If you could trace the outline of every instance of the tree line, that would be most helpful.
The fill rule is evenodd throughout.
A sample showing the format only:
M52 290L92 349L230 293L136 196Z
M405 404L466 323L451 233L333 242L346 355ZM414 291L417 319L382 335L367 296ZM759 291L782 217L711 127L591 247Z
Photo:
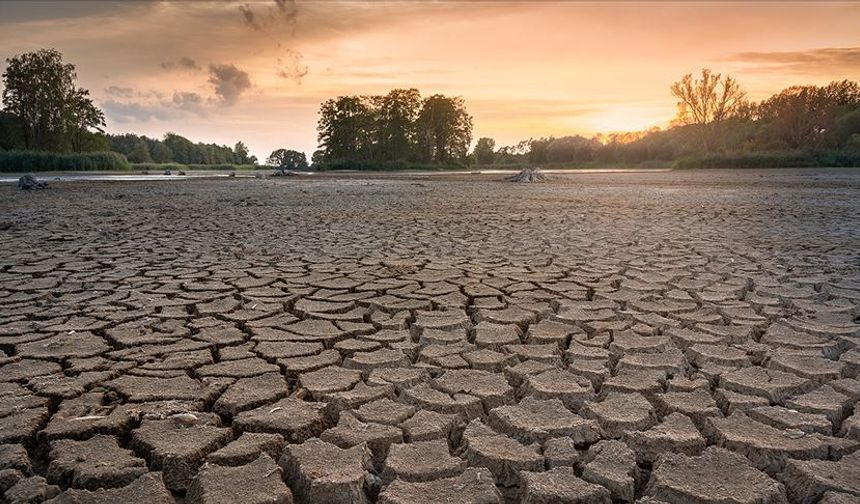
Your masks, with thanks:
M795 165L860 164L860 87L857 82L847 80L835 81L823 86L807 85L789 87L759 102L751 101L735 78L703 70L698 78L689 73L669 88L677 102L678 112L668 129L653 128L643 131L593 135L533 138L496 149L491 138L479 138L471 155L472 161L478 164L554 164L559 165L668 162L682 160L712 160L709 165L777 165L781 162Z
M423 98L418 90L414 89L395 89L384 95L370 96L343 96L325 101L320 107L318 127L319 150L315 151L312 161L320 165L333 164L343 166L364 164L375 165L397 162L451 164L467 162L472 133L472 119L462 98L436 94Z

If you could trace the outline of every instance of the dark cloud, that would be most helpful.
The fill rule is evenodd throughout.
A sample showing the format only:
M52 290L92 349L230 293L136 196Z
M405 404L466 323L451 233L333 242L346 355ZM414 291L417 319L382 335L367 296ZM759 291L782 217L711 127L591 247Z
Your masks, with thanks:
M162 120L169 120L178 118L181 114L169 107L165 107L163 103L150 103L129 101L121 102L112 99L102 102L101 107L108 118L117 123L142 122L146 122L153 119Z
M276 74L280 77L285 79L294 80L297 84L301 84L302 78L308 74L308 66L302 64L303 55L299 52L288 48L283 55L277 59L277 69Z
M162 68L170 70L175 69L179 69L197 71L202 70L202 67L193 59L189 57L182 57L175 61L170 61L161 63Z
M177 109L197 114L205 117L207 114L203 97L196 93L192 92L183 92L175 91L172 100L173 104Z
M827 74L851 72L857 73L860 68L860 47L846 47L844 48L822 48L799 51L753 52L743 52L729 56L726 60L751 64L750 70L764 72L788 72L810 74Z
M295 25L298 13L298 9L295 0L274 0L274 7L268 7L263 15L258 15L249 4L242 5L238 8L246 25L257 31L262 31L277 27L280 25Z
M209 81L214 87L215 93L219 100L220 104L227 106L235 105L242 93L250 89L252 85L248 73L239 69L235 66L231 64L209 64Z
M134 89L129 87L111 86L105 89L105 93L112 97L125 98L132 98L135 94Z

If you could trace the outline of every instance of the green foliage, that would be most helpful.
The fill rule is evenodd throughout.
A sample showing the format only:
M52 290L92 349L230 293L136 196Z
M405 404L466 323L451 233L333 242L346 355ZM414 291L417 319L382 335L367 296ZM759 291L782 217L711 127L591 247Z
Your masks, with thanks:
M482 137L477 140L475 147L473 151L473 155L477 164L485 165L492 164L495 159L495 142L492 138Z
M63 63L61 54L53 49L44 49L7 58L7 68L3 74L4 86L2 100L5 111L19 118L22 128L24 149L58 152L81 152L86 134L92 129L100 131L105 122L103 113L95 107L89 96L89 91L75 86L76 75L74 65Z
M284 170L291 170L295 171L300 170L308 170L308 166L307 159L304 153L293 150L283 149L280 149L273 151L266 161L266 165Z
M374 165L395 161L414 161L428 163L448 163L465 161L471 137L472 124L462 99L435 95L422 100L418 91L414 89L396 89L383 96L344 96L328 100L321 105L318 125L319 155L314 157L314 163L369 162Z
M409 170L418 171L459 170L466 168L461 164L446 164L410 162L401 160L393 161L385 161L381 162L373 161L335 160L313 165L315 170L322 171L405 171Z
M253 170L261 168L255 164L192 164L170 163L135 163L131 165L132 169L138 171L146 171L163 172L164 170L177 171L193 170L197 171L204 170L234 171L239 170Z
M760 152L713 154L702 157L678 160L672 167L679 169L706 168L789 168L816 167L860 167L860 152L838 151L806 152L794 151Z
M23 152L17 151L10 152L0 152L0 172L13 172L17 173L26 172L55 171L92 171L127 170L131 167L125 157L115 152L97 152L66 154L30 151Z

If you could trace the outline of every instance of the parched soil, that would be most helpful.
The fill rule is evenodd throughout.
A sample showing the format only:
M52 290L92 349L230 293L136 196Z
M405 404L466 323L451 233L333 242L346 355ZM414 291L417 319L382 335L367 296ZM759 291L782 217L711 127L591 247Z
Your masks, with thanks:
M101 503L610 503L839 503L860 501L860 273L860 170L772 170L552 175L544 184L513 184L489 175L326 175L284 178L54 184L33 194L0 186L0 494L6 502Z

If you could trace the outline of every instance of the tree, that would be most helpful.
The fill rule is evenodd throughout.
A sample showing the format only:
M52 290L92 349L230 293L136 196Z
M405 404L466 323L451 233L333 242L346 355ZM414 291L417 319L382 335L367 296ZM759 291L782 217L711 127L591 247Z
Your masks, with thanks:
M372 160L373 154L375 120L372 100L363 96L344 96L325 101L321 106L318 127L318 136L320 147L325 153L325 161L340 160Z
M473 153L477 164L483 165L492 164L495 158L495 142L492 138L482 137L477 140Z
M7 68L3 74L4 84L2 99L5 110L19 117L23 124L24 145L26 149L63 151L69 148L76 151L80 150L85 132L92 128L98 129L105 124L103 114L93 104L86 89L76 87L75 82L77 78L74 65L63 63L61 53L53 49L44 49L23 54L7 59Z
M466 156L471 139L472 127L472 117L467 113L463 99L459 97L448 97L439 94L428 97L424 101L417 122L418 133L417 138L422 161L442 163L463 160Z
M257 164L257 159L255 156L251 156L247 147L242 141L238 141L233 150L235 163L240 164Z
M172 151L163 141L154 140L149 148L153 161L157 163L168 163L174 161Z
M702 69L701 79L693 79L692 74L685 75L680 81L671 85L671 94L678 99L678 114L675 122L680 125L695 125L700 132L702 144L705 151L710 151L716 148L721 126L724 121L732 117L743 108L746 95L732 75L723 77L719 74L713 74L709 69Z
M274 167L283 170L287 170L300 171L309 169L306 157L304 153L293 150L283 149L279 149L272 152L270 156L267 158L266 165Z
M376 111L375 116L377 124L375 128L378 135L377 143L378 159L385 161L404 160L411 156L414 144L415 132L415 124L421 108L421 96L417 89L394 89L384 96L375 98Z
M856 83L849 81L835 81L824 87L814 86L792 86L762 102L759 107L759 114L767 125L767 135L777 142L780 146L794 149L805 148L818 148L836 144L840 145L850 137L850 126L842 120L842 124L835 124L840 111L860 105L860 89Z
M129 162L136 163L151 163L153 161L146 143L142 138L138 138L138 139L131 151L127 156Z

